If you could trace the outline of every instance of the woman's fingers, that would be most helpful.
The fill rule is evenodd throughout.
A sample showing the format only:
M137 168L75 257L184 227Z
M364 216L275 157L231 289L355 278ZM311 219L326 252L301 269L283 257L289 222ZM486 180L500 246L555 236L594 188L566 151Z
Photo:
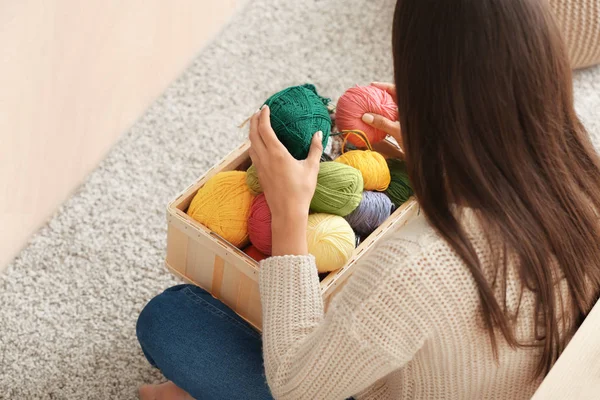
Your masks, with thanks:
M249 150L249 155L253 164L258 168L260 161L256 153L255 149L251 146Z
M373 82L370 85L376 87L385 91L391 95L395 103L396 102L397 104L397 94L395 85L391 83Z
M257 112L250 118L250 124L249 137L253 151L257 157L261 157L266 151L266 147L259 133L259 112Z
M383 131L389 135L393 136L396 140L401 141L401 131L399 122L395 121L392 121L387 118L377 114L365 113L362 117L362 121L371 126L382 131Z
M323 152L323 147L322 143L323 135L322 131L317 131L313 136L308 156L306 161L314 165L318 165L320 161L321 156Z
M270 110L268 106L264 105L259 112L259 116L258 129L260 135L266 147L269 152L276 151L283 151L287 152L287 150L280 141L277 137L274 131L271 126L270 121Z

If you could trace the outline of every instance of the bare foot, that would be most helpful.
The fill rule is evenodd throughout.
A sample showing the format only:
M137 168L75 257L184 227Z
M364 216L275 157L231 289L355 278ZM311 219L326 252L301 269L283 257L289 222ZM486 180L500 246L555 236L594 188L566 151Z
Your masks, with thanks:
M173 382L169 381L163 384L155 385L144 385L139 388L139 400L194 400L189 394L182 389L176 386Z
M156 389L158 385L143 385L139 388L138 392L139 398L141 400L157 400L156 393Z

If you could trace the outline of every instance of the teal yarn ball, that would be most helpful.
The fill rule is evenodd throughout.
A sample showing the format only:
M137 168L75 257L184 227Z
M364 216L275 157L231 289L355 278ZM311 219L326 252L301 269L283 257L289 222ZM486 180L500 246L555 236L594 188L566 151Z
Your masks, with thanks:
M398 207L407 201L413 194L413 190L410 182L405 163L401 160L397 159L388 159L387 163L390 170L391 180L389 187L385 192L396 207Z
M323 135L322 143L324 149L327 144L331 128L331 120L327 106L329 100L318 95L315 86L308 84L300 86L293 86L276 93L266 100L265 104L270 107L270 122L277 136L295 159L304 160L308 155L313 135L318 131L322 131Z
M318 213L326 213L341 216L346 216L356 209L361 202L364 184L361 172L355 168L338 162L321 162L318 175L316 189L310 205L311 210Z

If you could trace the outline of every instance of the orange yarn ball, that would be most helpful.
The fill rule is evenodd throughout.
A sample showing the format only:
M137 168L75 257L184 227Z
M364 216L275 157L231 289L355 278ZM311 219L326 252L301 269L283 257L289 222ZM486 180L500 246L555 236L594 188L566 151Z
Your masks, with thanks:
M189 206L187 214L195 220L222 237L238 248L243 247L248 241L248 227L247 222L253 197L246 183L246 171L229 171L219 173L208 180L204 186L200 188Z
M391 178L390 172L385 158L380 153L369 150L355 150L344 153L334 160L338 162L348 165L357 169L361 172L363 179L365 191L385 191L390 184Z

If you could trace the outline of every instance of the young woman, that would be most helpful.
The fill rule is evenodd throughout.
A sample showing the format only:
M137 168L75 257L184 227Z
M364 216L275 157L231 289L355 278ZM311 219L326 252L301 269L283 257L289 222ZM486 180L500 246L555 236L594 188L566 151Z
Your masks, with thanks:
M269 123L269 108L263 107L250 121L251 156L272 213L273 257L261 262L260 287L263 315L262 353L260 337L237 316L201 289L186 285L175 287L153 299L140 315L137 334L145 354L172 382L140 389L143 399L269 399L406 399L529 399L600 295L600 227L597 212L600 207L600 161L574 111L570 68L561 39L545 2L537 0L400 0L396 7L393 29L394 86L376 83L396 97L400 118L399 123L366 113L364 120L387 131L403 144L409 173L422 213L408 228L392 235L358 266L325 314L314 259L307 252L306 229L309 204L315 188L321 146L318 132L307 160L295 161L277 139ZM263 355L268 387L263 378Z

